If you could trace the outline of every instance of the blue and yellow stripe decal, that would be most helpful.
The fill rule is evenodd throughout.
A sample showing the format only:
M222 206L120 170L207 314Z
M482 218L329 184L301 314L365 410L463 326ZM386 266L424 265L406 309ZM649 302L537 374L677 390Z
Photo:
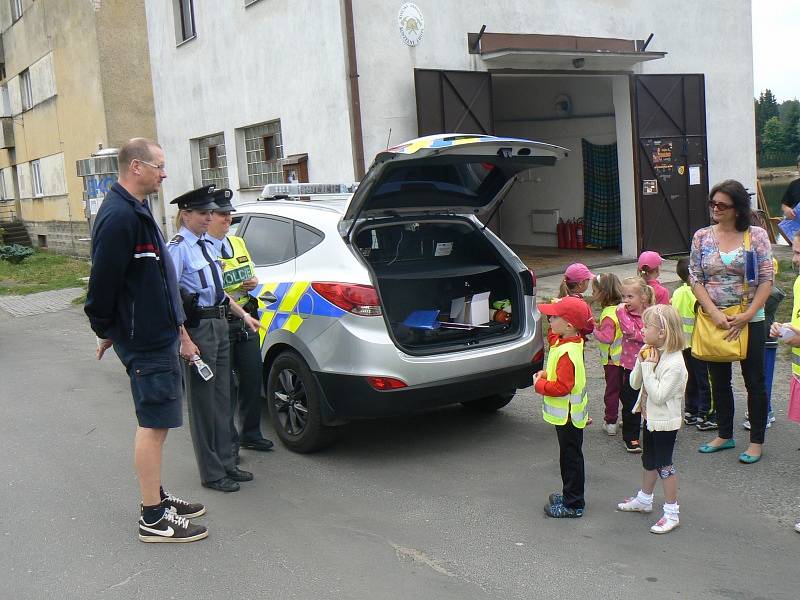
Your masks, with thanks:
M312 316L319 316L335 318L341 317L346 312L334 305L316 292L307 281L297 281L295 282L268 282L259 285L249 293L259 299L258 318L266 330L260 330L260 341L262 345L266 336L270 332L281 329L296 333L306 319ZM266 292L270 292L276 296L276 301L268 305L259 297Z
M418 138L388 149L387 152L402 154L413 154L422 149L438 149L479 142L528 142L528 140L523 140L516 138L499 137L495 136L459 134L437 134Z

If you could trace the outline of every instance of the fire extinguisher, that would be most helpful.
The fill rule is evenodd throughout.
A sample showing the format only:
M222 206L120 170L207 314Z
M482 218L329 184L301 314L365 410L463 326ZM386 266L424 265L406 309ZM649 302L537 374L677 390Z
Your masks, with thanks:
M584 232L584 223L583 219L578 219L576 223L576 241L578 249L585 249Z
M569 221L569 249L577 249L577 222L574 218Z
M557 225L558 248L562 249L566 248L566 224L563 219L564 218L559 218Z

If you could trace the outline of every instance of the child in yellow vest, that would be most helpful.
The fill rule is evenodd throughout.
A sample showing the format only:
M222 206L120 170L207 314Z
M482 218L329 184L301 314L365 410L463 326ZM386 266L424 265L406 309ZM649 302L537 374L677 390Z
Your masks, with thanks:
M539 371L534 376L535 391L543 395L543 417L545 421L555 426L560 448L560 462L563 486L562 493L551 494L544 510L548 516L556 518L579 518L583 516L585 504L584 497L585 472L582 448L583 430L588 420L588 401L583 353L584 342L580 332L592 328L593 322L591 310L584 300L568 296L551 303L539 305L539 310L549 317L550 329L548 340L550 345L546 371Z
M624 370L621 365L622 333L616 313L617 306L622 302L621 283L618 277L612 273L597 274L592 282L593 294L593 302L602 308L598 324L594 331L594 336L598 343L606 383L604 397L605 410L604 421L604 429L609 436L616 435L621 393L623 386Z
M654 488L658 478L662 480L665 498L663 517L650 528L651 533L661 534L667 533L679 525L679 507L677 499L678 484L673 463L673 454L677 433L681 426L681 409L687 378L687 373L681 352L684 346L684 338L681 320L676 310L669 305L655 305L646 309L643 314L643 336L645 344L638 354L630 379L630 387L641 390L632 412L641 412L644 424L642 439L643 484L641 488L633 498L627 498L616 506L619 511L650 513L652 509Z
M774 322L770 329L770 337L778 337L792 348L792 375L787 412L787 417L796 422L800 422L800 276L795 279L793 290L793 305L790 323L782 323ZM794 236L792 240L792 247L793 253L792 260L796 273L800 268L800 233ZM800 533L800 521L793 526L796 531Z
M674 291L671 298L671 304L676 310L681 318L686 347L683 351L684 362L688 373L688 379L685 393L684 414L684 422L688 425L693 425L702 431L717 429L716 412L713 406L706 362L691 356L691 341L696 315L696 298L689 284L689 277L688 258L682 258L677 262L676 273L684 283Z

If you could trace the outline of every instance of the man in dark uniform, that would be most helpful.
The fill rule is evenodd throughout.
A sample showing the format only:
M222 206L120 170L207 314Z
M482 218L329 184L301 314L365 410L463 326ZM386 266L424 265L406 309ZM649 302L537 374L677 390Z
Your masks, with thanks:
M800 177L790 183L783 196L781 208L786 219L794 219L796 215L795 209L800 201ZM800 155L797 156L797 163L798 171L800 174Z
M197 355L181 355L187 361L185 376L191 434L203 487L231 493L239 490L239 482L253 480L253 474L239 469L235 464L232 452L230 394L230 352L227 317L230 312L242 319L246 327L257 332L260 325L237 304L231 302L223 288L221 268L216 251L205 235L211 219L211 210L218 208L213 199L214 186L205 186L180 196L171 202L179 207L182 226L166 247L172 258L186 313L186 330L199 350Z
M259 334L248 330L241 318L229 314L229 326L231 350L231 361L233 374L231 378L231 424L234 457L238 458L239 447L260 451L269 451L274 444L263 437L260 429L263 401L261 396L262 382L262 366ZM236 210L231 201L233 192L229 189L217 189L214 193L214 201L220 208L214 209L207 234L219 255L223 270L223 284L228 295L252 316L257 319L258 300L247 293L257 287L258 281L254 271L255 267L242 238L228 235L232 219L230 214ZM241 431L237 431L236 422L237 405Z
M189 502L165 492L161 484L161 466L164 441L170 428L182 425L180 352L186 354L198 352L183 326L185 318L169 256L165 249L165 242L146 201L148 195L157 192L166 175L163 149L154 141L136 137L125 144L118 155L119 177L103 201L92 232L92 267L85 310L97 338L97 360L112 346L128 372L138 423L135 439L134 464L142 495L141 512L139 520L139 540L146 542L190 542L207 537L207 528L189 522L189 518L201 516L207 511L202 504Z

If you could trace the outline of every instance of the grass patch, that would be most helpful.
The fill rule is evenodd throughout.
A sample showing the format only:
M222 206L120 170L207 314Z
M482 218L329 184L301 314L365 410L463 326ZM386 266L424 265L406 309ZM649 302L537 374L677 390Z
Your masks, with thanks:
M82 286L80 278L89 276L90 266L88 260L69 257L49 252L45 250L37 250L35 254L16 265L0 259L0 295L21 295L45 291Z

